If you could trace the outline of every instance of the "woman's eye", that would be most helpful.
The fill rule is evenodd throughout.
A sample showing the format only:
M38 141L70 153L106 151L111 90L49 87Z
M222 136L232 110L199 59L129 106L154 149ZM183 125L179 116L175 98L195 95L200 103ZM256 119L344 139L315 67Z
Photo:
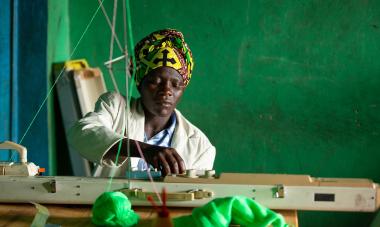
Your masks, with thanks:
M179 81L173 81L171 84L173 88L178 88L183 87L183 83Z
M172 87L177 88L179 87L179 83L172 83Z
M148 83L153 84L159 84L160 82L160 80L158 79L153 79L148 81L150 82Z

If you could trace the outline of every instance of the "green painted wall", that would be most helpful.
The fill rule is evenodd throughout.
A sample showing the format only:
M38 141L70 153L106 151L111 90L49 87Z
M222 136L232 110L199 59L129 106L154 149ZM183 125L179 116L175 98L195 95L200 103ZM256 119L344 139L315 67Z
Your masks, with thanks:
M52 71L52 63L62 62L70 58L70 34L68 0L61 0L59 1L48 1L48 37L47 46L48 44L47 59L48 85L48 90L50 90L51 86L55 85L55 80ZM61 156L63 150L59 150L66 144L62 144L64 133L59 133L59 130L63 131L61 123L56 123L57 119L56 115L60 116L59 112L54 111L60 109L53 106L58 106L57 98L53 89L49 96L48 105L49 143L49 162L50 170L49 175L56 175L61 172L56 170L63 165Z
M202 0L174 1L155 1L142 0L131 2L133 33L135 41L154 30L166 27L182 30L193 52L196 64L192 80L179 107L184 114L207 134L217 149L215 168L218 172L254 172L308 174L319 177L365 177L380 182L380 88L380 3L376 1L331 0L325 1L308 0L296 1L263 0L259 1L240 0L230 1ZM110 31L100 10L72 58L87 58L92 66L101 66L109 57ZM300 216L300 226L367 226L373 214L302 212ZM75 46L97 6L96 1L78 1L70 0L69 8L71 47ZM122 40L122 12L119 6L118 34ZM112 1L105 0L105 4L110 16L112 11ZM121 64L117 76L120 83L124 83ZM103 71L110 89L112 85L104 67ZM121 54L115 47L115 57Z

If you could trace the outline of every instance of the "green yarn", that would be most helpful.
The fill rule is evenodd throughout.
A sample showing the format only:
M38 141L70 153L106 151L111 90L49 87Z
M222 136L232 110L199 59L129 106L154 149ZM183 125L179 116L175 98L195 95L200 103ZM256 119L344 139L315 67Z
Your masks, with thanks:
M92 211L92 221L95 225L104 226L114 226L127 227L135 225L138 221L139 217L131 208L131 204L129 200L126 195L120 192L105 192L97 198L93 206Z
M265 227L271 225L274 227L286 227L288 226L281 215L261 205L249 198L241 196L236 196L232 197L222 198L215 199L203 206L193 210L192 215L173 218L174 226L179 227L183 226L206 227L227 227L230 223L241 225L239 226L254 227Z
M219 198L211 201L205 205L194 209L191 215L179 217L173 219L174 226L179 227L185 226L204 227L226 227L232 223L247 227L265 227L270 225L274 227L286 227L288 226L281 215L261 205L249 198L241 196L232 196L234 197ZM93 214L92 221L95 225L106 226L116 226L127 227L136 225L139 221L139 217L131 208L131 204L126 196L120 192L105 192L96 199L92 211Z

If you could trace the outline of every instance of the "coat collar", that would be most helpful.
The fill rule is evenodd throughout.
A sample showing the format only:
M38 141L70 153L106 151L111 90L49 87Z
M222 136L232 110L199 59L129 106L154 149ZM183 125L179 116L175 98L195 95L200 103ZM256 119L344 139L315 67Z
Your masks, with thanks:
M145 117L142 105L140 99L132 99L131 102L130 115L128 127L132 129L132 128L135 130L128 130L130 131L129 135L131 139L135 139L140 141L144 141L144 135ZM177 148L181 147L185 142L182 142L190 138L195 134L191 127L189 127L189 123L177 109L174 109L177 119L177 124L173 136L172 143L172 147Z

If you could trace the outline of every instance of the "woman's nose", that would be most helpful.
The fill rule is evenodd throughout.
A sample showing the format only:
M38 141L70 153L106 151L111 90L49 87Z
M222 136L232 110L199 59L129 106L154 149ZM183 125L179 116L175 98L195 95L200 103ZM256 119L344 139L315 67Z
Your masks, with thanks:
M171 85L170 81L163 81L160 85L160 92L161 92L168 96L171 96L173 92L172 89L173 89Z

